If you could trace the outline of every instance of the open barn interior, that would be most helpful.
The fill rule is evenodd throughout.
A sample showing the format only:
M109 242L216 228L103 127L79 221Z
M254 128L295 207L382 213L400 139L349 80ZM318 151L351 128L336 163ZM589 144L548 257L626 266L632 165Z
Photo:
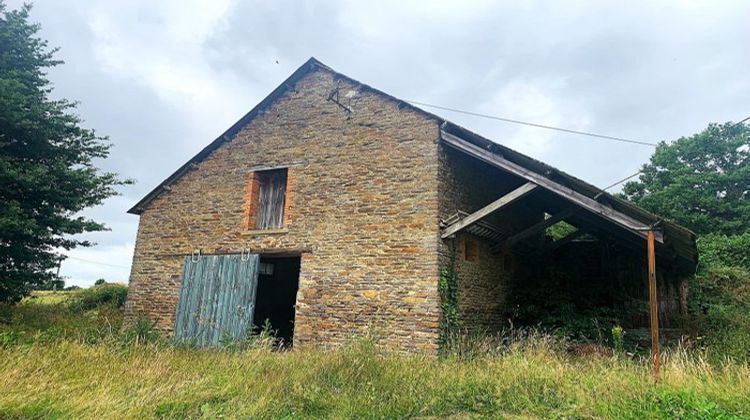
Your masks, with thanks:
M654 238L659 323L668 333L679 325L687 307L687 278L694 272L697 258L694 234L561 171L480 137L457 126L445 124L441 134L449 180L445 192L460 190L480 200L461 199L441 220L444 248L460 253L456 263L467 318L480 320L466 328L478 327L489 331L504 328L509 324L564 329L570 334L590 337L617 325L648 335L649 317L649 288L647 248L648 231L653 232ZM488 297L503 302L495 305L483 303ZM475 315L483 310L496 312L485 316Z

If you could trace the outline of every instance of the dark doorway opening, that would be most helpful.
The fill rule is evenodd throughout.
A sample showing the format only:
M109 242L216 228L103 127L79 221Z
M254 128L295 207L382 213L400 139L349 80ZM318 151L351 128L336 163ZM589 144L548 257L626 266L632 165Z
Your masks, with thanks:
M269 324L278 344L284 347L291 347L293 339L295 312L296 296L298 288L300 265L300 257L265 257L261 256L259 270L255 309L253 322L257 332L262 330L265 324Z

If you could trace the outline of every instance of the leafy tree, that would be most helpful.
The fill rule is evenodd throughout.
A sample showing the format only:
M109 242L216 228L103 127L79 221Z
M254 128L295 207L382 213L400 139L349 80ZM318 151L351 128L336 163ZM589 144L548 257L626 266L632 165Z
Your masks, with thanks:
M101 171L94 166L94 160L108 157L110 145L105 137L97 136L93 130L82 128L80 118L72 113L77 103L64 99L51 99L52 88L44 70L63 63L53 57L57 49L47 49L47 42L36 35L41 26L29 23L30 4L9 12L4 1L0 0L0 204L0 301L17 301L35 287L50 283L58 276L51 270L57 266L61 251L80 246L91 246L90 242L74 239L71 235L107 229L104 225L81 216L79 212L88 207L100 204L105 199L117 194L113 187L130 182L120 180L116 174Z
M649 162L643 166L639 180L627 183L622 191L625 197L649 210L690 228L698 234L707 234L711 233L733 235L750 231L750 127L742 124L711 124L703 131L689 137L683 137L671 143L660 142Z

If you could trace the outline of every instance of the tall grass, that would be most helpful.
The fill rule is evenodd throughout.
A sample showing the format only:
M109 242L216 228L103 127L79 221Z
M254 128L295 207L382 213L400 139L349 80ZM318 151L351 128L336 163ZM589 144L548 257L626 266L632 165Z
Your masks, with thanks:
M564 350L566 343L538 332L518 333L495 340L471 343L456 339L454 352L445 358L417 354L405 355L377 348L370 337L354 339L345 347L335 350L297 349L290 352L273 352L261 345L221 351L175 346L164 340L122 340L126 333L101 330L97 340L72 334L53 340L23 340L0 347L0 418L59 417L183 418L204 416L209 417L294 418L321 417L346 418L463 417L476 416L538 418L726 418L750 416L750 366L731 362L710 365L702 355L678 348L665 354L662 380L654 385L648 362L619 355L576 357ZM92 324L105 325L100 317L92 316Z
M234 352L188 349L152 344L135 346L89 345L67 340L49 344L11 347L0 350L0 417L59 416L88 417L189 417L198 415L256 417L402 417L476 414L538 417L709 418L750 415L750 369L745 365L713 366L685 354L673 354L665 359L662 382L655 385L646 364L620 358L572 359L539 345L527 346L489 357L466 360L458 358L437 359L429 356L395 354L376 349L369 341L355 341L345 348L330 352L318 351L272 352L256 349Z
M127 288L119 285L106 285L84 290L65 292L37 292L16 305L0 304L0 346L19 343L46 343L62 340L71 340L84 343L95 343L119 333L123 318L121 307L124 300L112 299L111 295L125 295Z

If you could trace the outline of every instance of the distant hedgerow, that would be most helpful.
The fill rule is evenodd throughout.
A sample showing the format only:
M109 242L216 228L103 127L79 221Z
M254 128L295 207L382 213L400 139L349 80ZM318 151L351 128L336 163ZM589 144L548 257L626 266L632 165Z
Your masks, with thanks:
M128 287L117 284L105 284L107 283L78 291L71 304L71 308L83 311L90 310L105 305L109 305L118 308L124 305L127 295Z

